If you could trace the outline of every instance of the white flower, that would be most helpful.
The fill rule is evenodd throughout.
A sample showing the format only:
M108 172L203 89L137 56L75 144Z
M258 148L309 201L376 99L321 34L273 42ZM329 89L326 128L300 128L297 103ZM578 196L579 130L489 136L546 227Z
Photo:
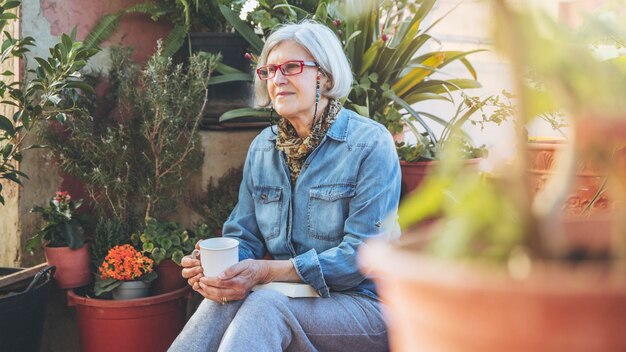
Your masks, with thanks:
M259 6L259 2L256 0L247 0L242 7L239 15L240 19L244 21L247 20L248 15Z

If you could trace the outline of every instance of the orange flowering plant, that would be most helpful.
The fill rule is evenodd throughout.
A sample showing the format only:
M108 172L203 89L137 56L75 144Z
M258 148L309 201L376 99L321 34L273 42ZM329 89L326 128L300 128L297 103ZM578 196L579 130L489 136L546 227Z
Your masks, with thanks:
M99 268L100 278L95 285L95 294L99 296L106 292L111 291L120 285L125 281L135 281L152 282L157 276L153 268L153 260L145 256L129 244L115 246L110 249L107 255Z

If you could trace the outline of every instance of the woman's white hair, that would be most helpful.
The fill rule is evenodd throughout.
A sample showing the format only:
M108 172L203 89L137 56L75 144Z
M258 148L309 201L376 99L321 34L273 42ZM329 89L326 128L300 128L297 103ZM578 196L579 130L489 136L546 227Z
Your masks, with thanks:
M311 20L307 20L300 23L282 25L268 37L258 61L259 67L265 65L269 54L273 48L285 41L294 41L308 51L320 67L322 72L326 75L331 83L331 88L327 91L322 91L321 94L329 98L340 99L346 97L350 92L353 78L350 65L339 40L332 30L321 24ZM257 106L268 107L271 103L266 82L259 79L255 73L254 80Z

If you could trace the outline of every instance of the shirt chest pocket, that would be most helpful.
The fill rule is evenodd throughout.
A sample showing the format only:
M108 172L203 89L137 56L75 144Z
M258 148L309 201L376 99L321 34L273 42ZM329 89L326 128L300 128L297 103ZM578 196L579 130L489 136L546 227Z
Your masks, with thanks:
M280 218L282 210L282 188L278 187L264 186L255 186L255 190L253 196L255 203L255 215L257 224L261 233L266 239L270 239L276 237L280 234Z
M344 233L344 225L349 213L349 205L350 201L355 194L355 186L351 184L336 184L332 185L322 185L309 189L308 214L308 232L311 237L322 240L338 243L342 240Z

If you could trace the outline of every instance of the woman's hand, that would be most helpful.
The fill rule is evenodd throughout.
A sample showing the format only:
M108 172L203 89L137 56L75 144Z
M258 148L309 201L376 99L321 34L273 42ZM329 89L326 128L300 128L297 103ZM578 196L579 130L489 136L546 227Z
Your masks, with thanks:
M228 301L240 300L245 298L250 291L255 285L265 283L271 281L270 270L270 266L266 260L255 260L247 259L232 266L227 269L217 277L203 277L200 273L199 283L200 289L197 291L206 298L218 302L224 303ZM190 271L190 275L194 272Z
M195 251L190 255L186 256L181 260L182 270L182 277L186 279L188 283L192 288L194 290L198 290L199 286L199 281L202 276L203 278L203 270L200 261L195 253L198 253ZM196 250L199 250L199 240L195 246Z

